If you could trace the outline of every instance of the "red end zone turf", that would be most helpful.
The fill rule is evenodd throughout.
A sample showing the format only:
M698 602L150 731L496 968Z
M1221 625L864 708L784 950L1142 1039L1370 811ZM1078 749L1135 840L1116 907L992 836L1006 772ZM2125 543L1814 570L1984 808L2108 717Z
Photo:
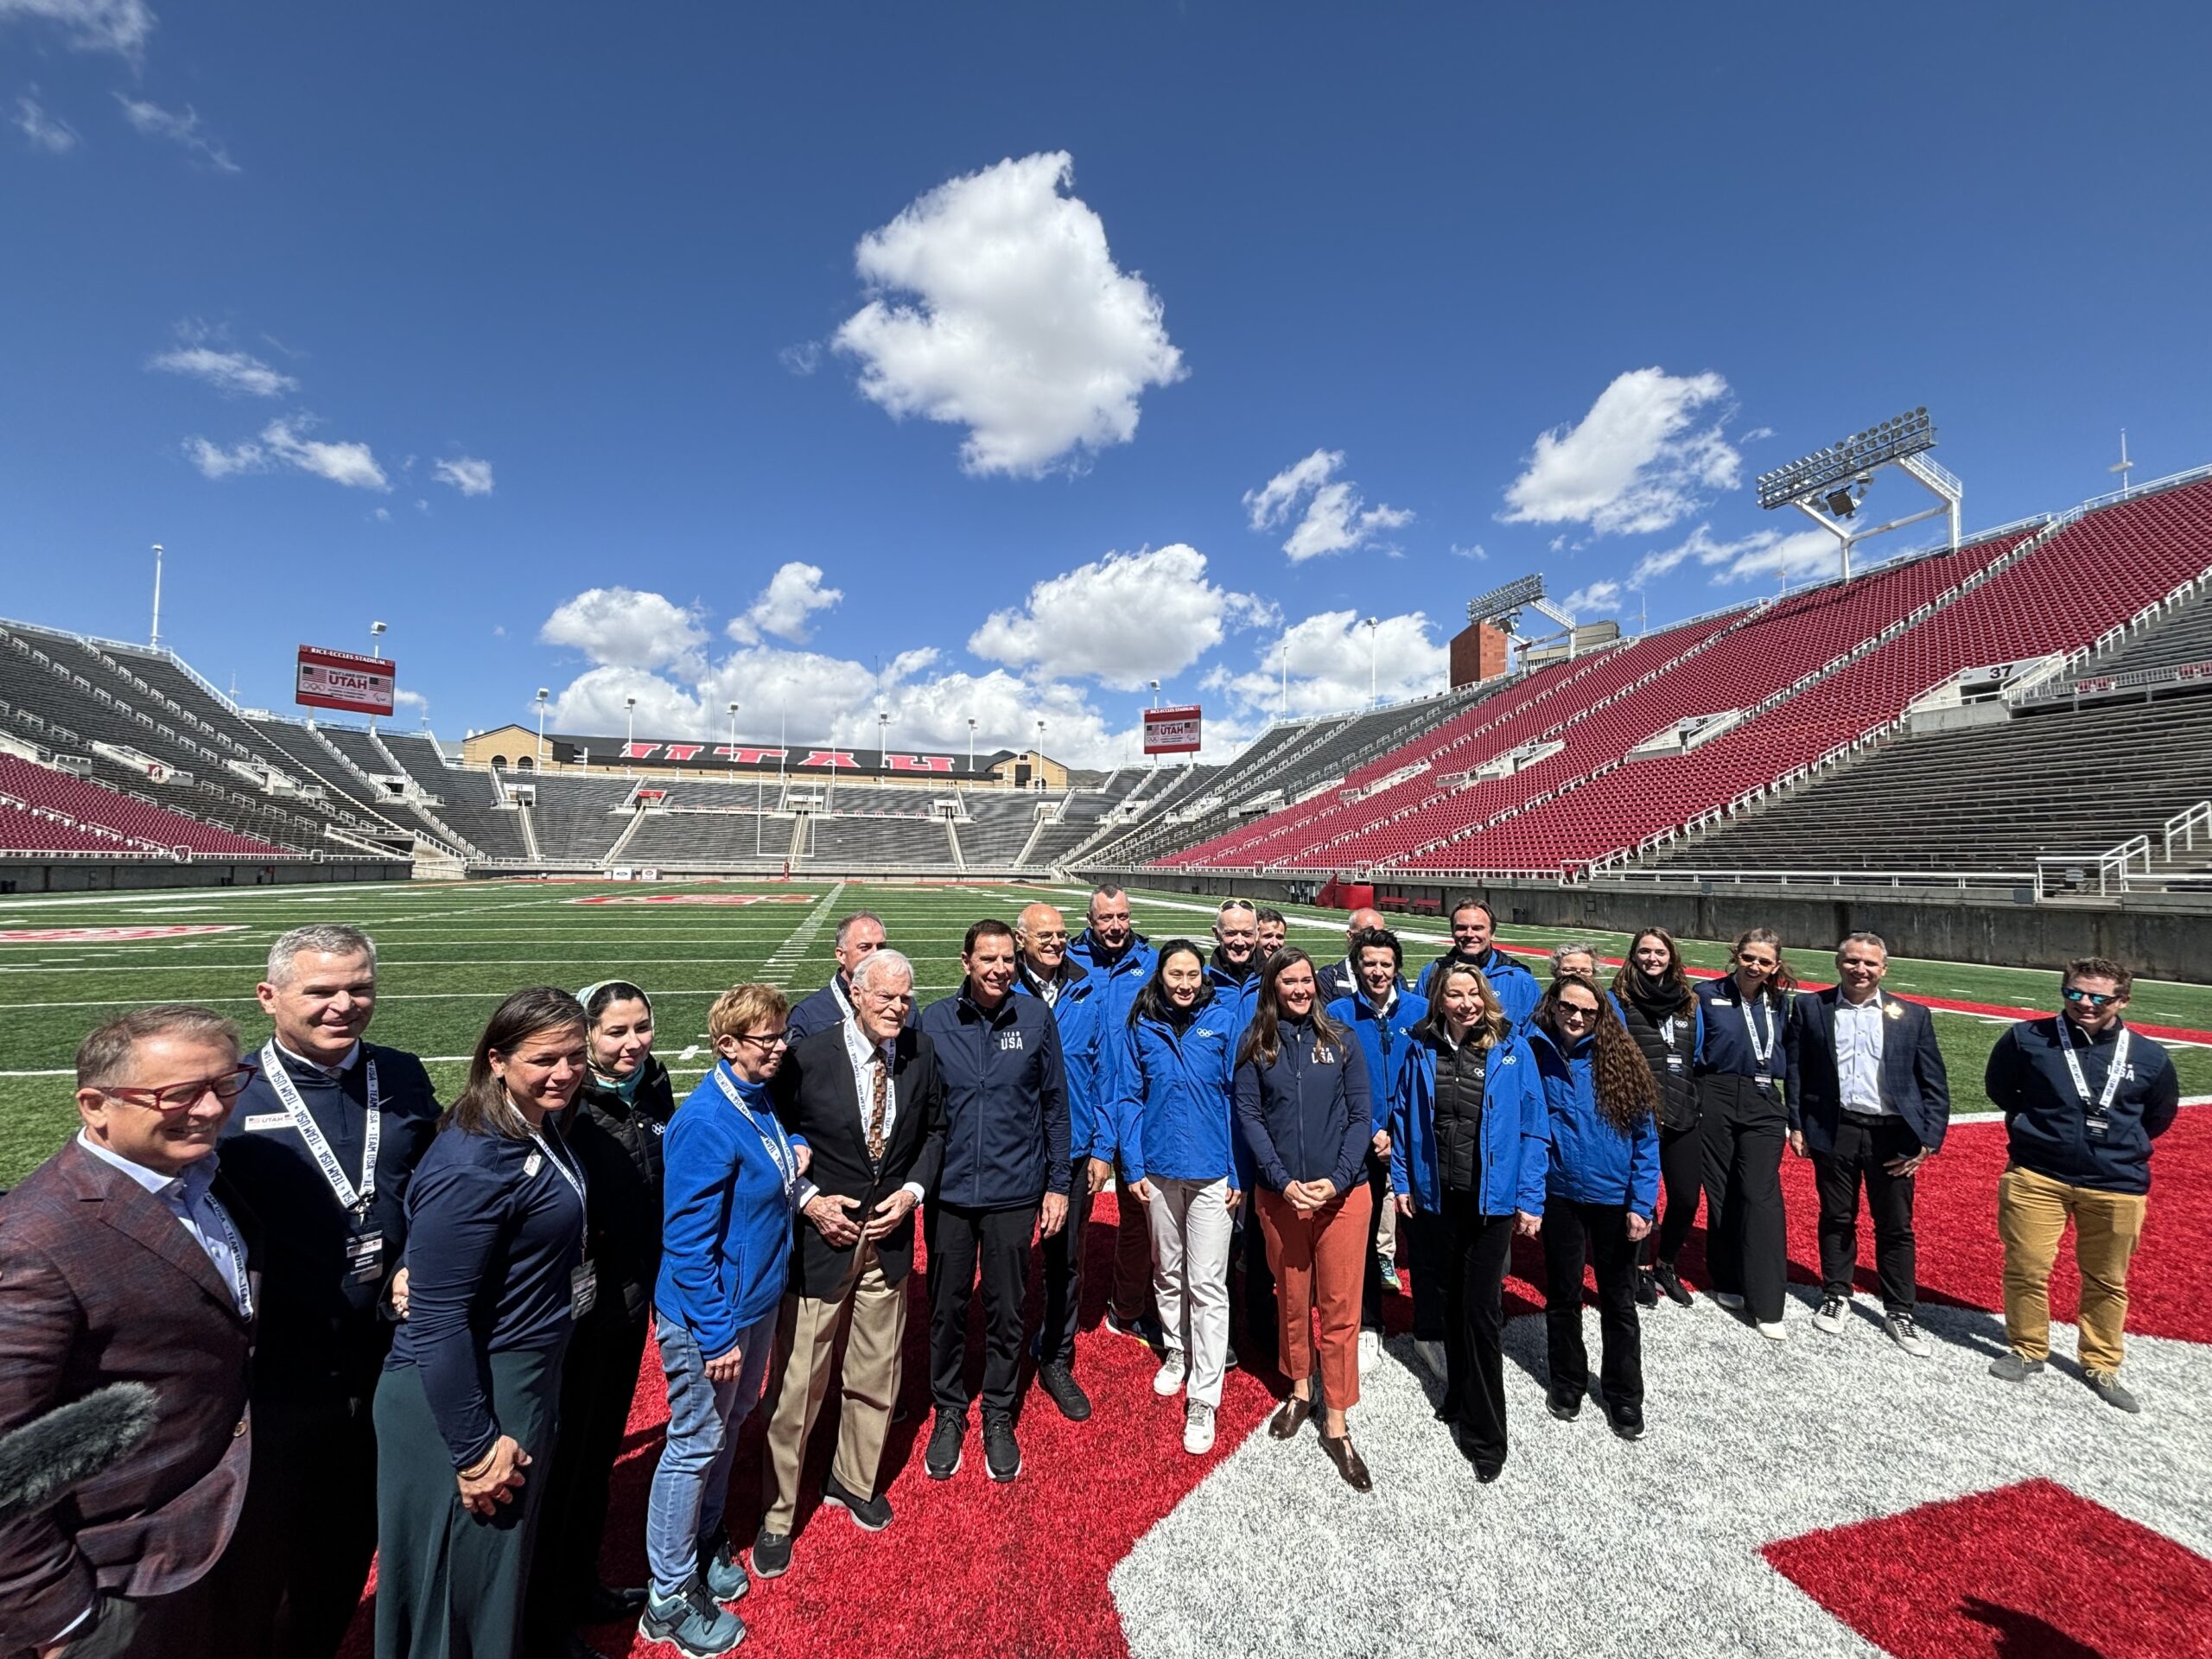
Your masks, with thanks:
M1215 1452L1196 1459L1180 1450L1180 1402L1153 1395L1149 1351L1096 1325L1111 1270L1114 1198L1096 1203L1086 1248L1086 1295L1077 1373L1097 1408L1089 1424L1070 1425L1033 1391L1020 1419L1025 1470L1007 1486L985 1478L976 1434L960 1476L945 1484L925 1478L917 1442L929 1425L919 1274L908 1325L902 1421L886 1451L895 1525L881 1536L862 1535L840 1511L814 1509L830 1437L817 1430L791 1571L740 1604L751 1631L745 1652L1121 1659L1128 1652L1107 1584L1113 1568L1271 1409L1279 1378L1232 1371L1225 1387ZM2055 1486L2033 1482L2011 1494L1965 1500L1770 1547L1774 1564L1846 1622L1905 1659L1953 1654L2165 1656L2209 1651L2164 1609L2212 1602L2212 1564ZM2131 1273L2130 1332L2212 1344L2212 1275L2202 1271L2202 1241L2212 1235L2212 1110L2189 1109L2158 1145L2147 1231ZM1923 1295L1996 1311L2001 1305L1993 1188L2005 1160L2005 1133L1996 1123L1962 1122L1922 1176L1916 1215ZM665 1411L661 1376L650 1349L611 1503L605 1576L613 1583L643 1583L642 1516ZM2039 1622L2060 1617L2017 1586L2037 1573L2101 1581L2094 1624L2054 1638ZM1815 1200L1809 1163L1790 1157L1784 1163L1793 1279L1815 1281ZM741 1443L728 1518L732 1535L747 1541L758 1525L759 1421ZM1507 1288L1508 1317L1541 1310L1541 1253L1521 1241ZM602 1653L668 1656L620 1625L589 1633ZM2079 1280L2063 1258L2051 1286L2053 1319L2073 1319ZM1860 1284L1873 1289L1871 1230L1862 1223ZM1861 1559L1907 1576L1870 1590ZM1684 1253L1685 1276L1701 1284L1701 1232ZM368 1652L365 1616L348 1644L351 1659ZM980 1334L970 1332L970 1376L981 1375ZM1408 1300L1393 1296L1386 1306L1402 1330ZM2063 1554L2050 1561L2033 1553L2038 1539ZM2107 1552L2139 1564L2107 1570Z

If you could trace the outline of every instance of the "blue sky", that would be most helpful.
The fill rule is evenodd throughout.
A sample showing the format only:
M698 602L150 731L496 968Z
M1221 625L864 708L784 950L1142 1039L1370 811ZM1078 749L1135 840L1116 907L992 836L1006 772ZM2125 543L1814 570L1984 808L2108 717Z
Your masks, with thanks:
M2145 479L2211 460L2212 129L2199 84L2212 39L2203 7L1917 9L1908 29L1777 8L445 6L188 8L156 0L0 0L0 614L143 639L154 542L168 548L163 639L247 703L286 706L294 645L365 645L372 617L441 735L528 717L543 684L569 729L614 731L635 695L640 735L719 734L736 699L746 734L868 741L887 707L894 747L1027 741L1090 763L1121 758L1153 679L1207 709L1219 750L1274 713L1287 645L1294 713L1363 701L1372 650L1385 696L1434 689L1468 596L1533 569L1594 615L1667 621L1820 572L1824 540L1755 506L1754 474L1916 404L1932 410L1974 528L2105 491L2122 424Z

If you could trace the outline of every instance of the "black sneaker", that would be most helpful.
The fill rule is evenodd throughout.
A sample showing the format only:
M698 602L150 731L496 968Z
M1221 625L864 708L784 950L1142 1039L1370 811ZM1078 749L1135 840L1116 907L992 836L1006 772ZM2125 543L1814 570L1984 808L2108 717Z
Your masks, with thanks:
M1240 1360L1235 1346L1231 1344L1225 1344L1224 1367L1224 1372L1240 1369Z
M868 1497L855 1492L839 1481L833 1471L826 1475L822 1497L824 1504L833 1504L846 1510L855 1524L867 1532L880 1532L887 1528L893 1516L887 1500L880 1497Z
M1622 1440L1632 1441L1639 1439L1643 1431L1643 1417L1640 1407L1624 1406L1617 1408L1608 1406L1605 1410L1609 1423L1613 1433Z
M1672 1262L1656 1262L1651 1271L1653 1278L1664 1295L1680 1306L1688 1307L1694 1305L1694 1296L1681 1282L1675 1267Z
M1578 1419L1582 1402L1582 1395L1557 1385L1548 1388L1547 1404L1551 1415L1561 1421L1571 1422Z
M1156 1319L1151 1316L1126 1317L1109 1307L1104 1320L1105 1328L1114 1333L1141 1342L1157 1352L1164 1346L1164 1335Z
M755 1537L750 1553L750 1564L753 1575L761 1579L772 1579L781 1575L788 1570L791 1558L793 1540L791 1535L769 1532L764 1528Z
M988 1474L994 1482L1012 1482L1020 1473L1021 1456L1014 1433L1012 1415L1007 1412L985 1411L982 1433Z
M1067 1366L1058 1362L1048 1362L1039 1365L1036 1374L1037 1382L1065 1418L1071 1421L1084 1422L1091 1416L1092 1406L1085 1392L1075 1380Z
M1661 1291L1653 1270L1638 1268L1636 1276L1635 1299L1639 1305L1647 1307L1656 1306L1660 1300Z
M963 1463L963 1444L968 1424L965 1413L954 1413L941 1408L936 1412L936 1421L925 1454L925 1470L929 1478L938 1480L948 1480L957 1473Z

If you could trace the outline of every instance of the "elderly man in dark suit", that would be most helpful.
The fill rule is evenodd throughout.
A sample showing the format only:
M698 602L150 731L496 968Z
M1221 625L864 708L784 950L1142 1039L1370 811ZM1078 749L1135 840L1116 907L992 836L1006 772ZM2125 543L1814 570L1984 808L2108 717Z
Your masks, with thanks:
M1837 949L1839 985L1795 999L1785 1030L1790 1147L1815 1162L1824 1296L1814 1325L1829 1336L1843 1333L1852 1297L1857 1262L1857 1219L1862 1182L1875 1233L1876 1257L1887 1335L1909 1354L1924 1357L1932 1351L1916 1325L1916 1249L1913 1220L1916 1172L1940 1147L1948 1123L1950 1098L1945 1066L1927 1008L1881 993L1888 952L1878 935L1857 931Z
M188 1659L224 1652L225 1580L239 1569L224 1560L244 1503L251 1453L248 1392L258 1269L253 1220L217 1172L218 1135L252 1072L240 1063L236 1027L203 1007L165 1004L132 1011L88 1035L75 1057L81 1130L0 1204L0 1433L117 1381L142 1382L157 1395L156 1421L149 1437L114 1468L86 1479L62 1503L0 1523L0 1652L101 1659L130 1653Z
M770 1086L779 1117L793 1140L810 1148L810 1164L794 1196L798 1210L791 1274L769 1370L763 1519L750 1556L753 1573L769 1579L790 1565L799 1482L807 1443L833 1379L842 1392L837 1452L823 1485L823 1502L843 1508L864 1530L882 1530L893 1515L878 1490L879 1466L899 1387L917 1206L938 1179L945 1146L943 1089L930 1037L906 1024L913 1002L913 967L901 953L875 950L855 965L851 980L852 1012L843 1021L815 1032L792 1049ZM840 1331L847 1332L842 1376L833 1359Z

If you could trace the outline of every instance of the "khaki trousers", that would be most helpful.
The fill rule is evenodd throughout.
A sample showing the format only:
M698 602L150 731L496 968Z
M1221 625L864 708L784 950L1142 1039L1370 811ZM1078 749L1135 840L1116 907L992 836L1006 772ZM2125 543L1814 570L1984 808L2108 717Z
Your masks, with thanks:
M2081 1275L2078 1355L2085 1371L2115 1373L2123 1362L2127 1265L2142 1235L2147 1196L2073 1186L2016 1165L2004 1172L1998 1186L1999 1230L2005 1249L2003 1280L2007 1340L2013 1350L2028 1360L2044 1361L2049 1355L2049 1278L2069 1218L2075 1226L2075 1258Z
M834 1376L841 1385L841 1414L832 1473L843 1486L865 1497L874 1496L880 1459L899 1388L908 1285L887 1281L874 1243L864 1239L855 1249L848 1275L834 1294L821 1299L787 1294L782 1305L765 1406L769 1414L763 1484L763 1530L788 1535L792 1532L804 1452ZM841 1331L849 1329L841 1376L834 1364L835 1344Z

